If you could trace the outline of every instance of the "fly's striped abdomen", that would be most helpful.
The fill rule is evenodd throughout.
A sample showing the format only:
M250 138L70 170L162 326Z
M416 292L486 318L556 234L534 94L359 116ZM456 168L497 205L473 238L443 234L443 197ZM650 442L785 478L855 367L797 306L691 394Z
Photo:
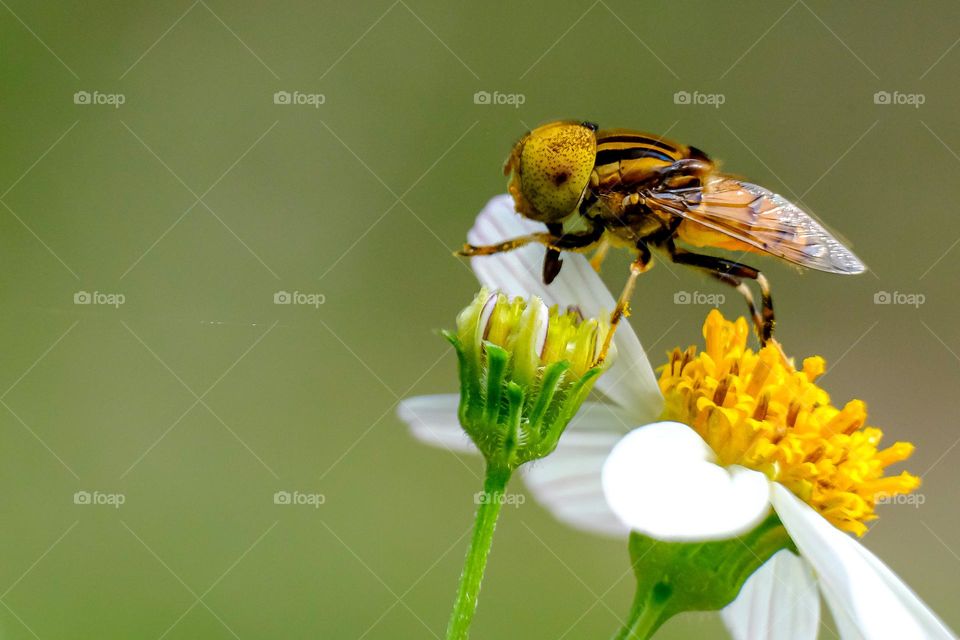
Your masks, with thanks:
M690 148L655 136L639 132L621 129L598 131L595 170L599 179L600 190L614 189L621 185L634 185L641 184L656 177L657 171L679 160L690 158Z

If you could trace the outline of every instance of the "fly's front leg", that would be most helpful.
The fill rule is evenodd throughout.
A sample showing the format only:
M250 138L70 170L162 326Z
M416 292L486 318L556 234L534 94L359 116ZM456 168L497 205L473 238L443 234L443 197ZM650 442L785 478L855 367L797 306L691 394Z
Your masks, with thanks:
M485 256L514 250L533 243L538 243L554 249L558 251L582 249L590 246L598 241L603 233L602 227L596 226L583 233L577 233L563 234L561 225L548 225L548 232L540 232L514 238L493 245L476 245L466 244L455 254L464 257ZM551 226L556 233L552 232L550 228Z
M562 266L560 255L561 250L573 250L584 249L596 243L603 234L603 228L598 225L594 225L587 231L580 233L563 233L563 224L547 224L547 231L514 238L497 244L478 246L467 244L455 255L467 257L492 255L517 249L530 244L537 243L547 246L547 250L545 255L542 276L545 284L550 284L559 273Z
M559 274L563 263L560 257L560 251L552 246L546 248L542 271L542 281L548 285L552 283ZM546 225L548 230L554 237L561 237L563 234L563 225L554 223Z
M549 286L559 274L563 263L560 257L560 250L580 250L591 246L601 239L604 231L601 225L590 223L589 230L578 233L564 233L562 223L547 224L547 230L557 239L547 249L544 260L542 276L543 282Z
M610 318L610 329L604 341L596 363L598 365L604 362L610 349L615 332L621 320L629 314L630 303L638 276L648 270L651 265L651 253L646 244L641 241L637 244L638 255L630 267L630 275L618 299L617 304Z
M477 245L465 244L455 255L463 257L486 256L511 251L533 243L537 243L552 247L559 238L549 233L540 232L518 237L504 241L500 243L489 245Z
M762 344L767 344L772 338L775 322L772 298L769 283L764 275L755 268L733 261L713 256L694 253L677 248L672 241L668 241L666 248L673 262L699 268L721 281L735 287L744 295L753 318L757 334ZM752 295L740 279L754 279L759 285L761 292L761 312L757 314Z

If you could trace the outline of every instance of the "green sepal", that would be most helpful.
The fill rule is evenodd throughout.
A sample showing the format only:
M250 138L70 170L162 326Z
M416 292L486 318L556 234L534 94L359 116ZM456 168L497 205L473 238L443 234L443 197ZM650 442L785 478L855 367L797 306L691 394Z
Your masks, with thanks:
M569 361L558 361L543 367L531 384L521 386L513 378L514 364L512 352L490 342L482 341L477 352L471 344L464 344L462 337L452 332L445 331L441 334L452 344L457 354L460 382L460 398L458 417L462 427L489 463L495 467L512 470L529 461L542 458L554 451L563 432L586 398L604 367L594 367L578 377L571 375ZM483 354L482 361L478 359L479 352Z
M689 611L712 611L722 609L735 599L747 579L777 552L785 549L797 554L796 548L776 514L772 514L749 533L728 540L694 543L659 541L636 532L630 533L629 551L637 583L637 589L628 622L617 636L617 640L646 640L667 620L678 613Z

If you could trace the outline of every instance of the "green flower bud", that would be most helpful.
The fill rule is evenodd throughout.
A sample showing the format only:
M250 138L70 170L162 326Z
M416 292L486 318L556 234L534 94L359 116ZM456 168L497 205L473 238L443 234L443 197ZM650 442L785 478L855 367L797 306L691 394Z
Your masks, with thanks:
M459 418L461 425L491 466L512 471L525 462L544 457L554 450L562 433L585 399L605 365L596 365L599 351L610 328L607 319L583 319L578 310L560 311L557 307L547 308L539 298L510 300L505 294L484 290L458 315L456 332L444 332L458 353L461 388Z

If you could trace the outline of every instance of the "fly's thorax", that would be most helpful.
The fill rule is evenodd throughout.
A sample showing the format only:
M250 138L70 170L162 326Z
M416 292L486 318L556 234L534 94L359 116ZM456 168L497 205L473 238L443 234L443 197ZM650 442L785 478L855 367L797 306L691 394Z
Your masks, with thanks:
M567 121L548 123L533 130L517 143L505 167L505 172L512 175L509 185L509 191L514 199L516 210L528 218L547 223L561 222L577 209L589 185L596 158L596 139L595 126Z
M633 247L637 241L653 235L662 234L673 223L673 217L668 214L653 210L645 205L642 197L635 194L631 195L622 190L612 190L596 194L584 212L585 217L602 226L609 232L611 240L620 241L615 243Z
M679 188L692 186L703 174L713 171L715 165L703 152L698 149L651 134L623 129L602 130L597 134L596 173L596 188L601 192L617 191L627 195L644 189Z

